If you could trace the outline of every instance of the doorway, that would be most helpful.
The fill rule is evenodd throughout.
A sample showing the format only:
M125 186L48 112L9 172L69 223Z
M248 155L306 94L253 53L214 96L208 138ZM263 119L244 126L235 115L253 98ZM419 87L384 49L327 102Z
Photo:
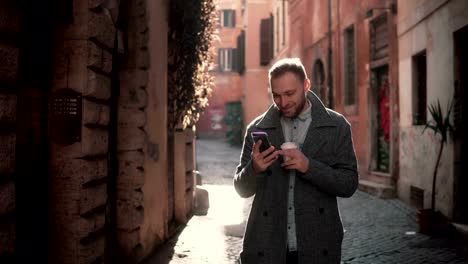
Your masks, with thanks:
M225 104L226 110L226 115L224 119L227 127L226 137L231 145L240 146L242 145L243 137L243 117L242 104L238 100L234 102L229 102Z
M455 50L454 59L454 100L454 125L455 127L454 142L454 221L465 224L468 224L468 209L465 204L468 199L468 180L466 176L467 172L466 163L467 165L466 159L467 155L466 150L467 139L466 138L466 122L463 122L463 116L467 115L466 107L467 105L467 95L466 90L468 87L468 79L466 75L468 68L468 53L466 49L468 46L468 26L466 26L454 33L454 52Z
M371 156L370 171L384 173L390 173L390 101L390 91L388 75L388 65L387 65L372 69L371 76L371 102L370 107L371 119Z

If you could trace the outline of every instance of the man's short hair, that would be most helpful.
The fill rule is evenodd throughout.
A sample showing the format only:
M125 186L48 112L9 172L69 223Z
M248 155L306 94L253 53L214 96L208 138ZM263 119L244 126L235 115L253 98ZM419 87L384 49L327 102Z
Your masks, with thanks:
M294 74L303 82L307 79L306 71L304 66L299 58L286 58L280 60L273 64L269 71L269 89L271 92L272 80L277 78L283 75L288 72L290 72Z

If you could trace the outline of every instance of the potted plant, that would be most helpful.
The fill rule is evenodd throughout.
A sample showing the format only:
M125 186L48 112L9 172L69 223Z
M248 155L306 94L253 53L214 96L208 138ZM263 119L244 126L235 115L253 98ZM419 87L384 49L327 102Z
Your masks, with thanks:
M439 211L435 211L436 184L437 180L437 174L444 147L447 143L449 138L449 134L453 133L454 129L450 119L453 103L449 102L447 106L447 111L443 114L439 99L428 107L432 120L426 123L423 133L429 128L437 137L439 134L439 149L433 173L432 183L431 204L431 209L419 209L418 214L419 228L421 233L429 234L433 235L438 234L446 229L448 225L446 218Z

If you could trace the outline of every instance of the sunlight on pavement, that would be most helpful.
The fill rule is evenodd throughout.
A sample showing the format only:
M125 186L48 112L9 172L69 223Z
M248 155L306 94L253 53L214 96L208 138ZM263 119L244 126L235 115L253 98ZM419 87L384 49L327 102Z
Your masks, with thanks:
M207 184L202 186L209 192L210 207L206 216L193 216L182 233L181 233L175 246L173 255L170 263L175 264L180 264L191 263L195 260L199 263L211 263L215 264L230 263L238 256L239 252L248 212L252 199L244 199L239 197L232 185L213 185Z
M190 263L195 259L199 260L202 263L222 263L224 259L226 250L226 245L222 235L222 230L214 221L210 224L205 220L198 216L194 216L190 221L186 229L179 237L178 241L174 249L174 253L173 260L169 263ZM191 256L190 257L186 259L187 256Z
M173 238L148 264L229 264L235 263L239 256L242 246L242 239L246 223L253 199L253 197L246 199L239 197L233 185L233 176L239 160L240 148L230 146L225 140L208 140L198 139L197 144L197 167L202 178L200 187L208 191L209 205L207 215L194 215L183 229L178 236Z
M244 221L244 206L245 200L238 195L235 190L233 186L220 185L204 185L204 188L208 190L210 197L210 207L207 216L214 219L220 225L226 225L239 224Z

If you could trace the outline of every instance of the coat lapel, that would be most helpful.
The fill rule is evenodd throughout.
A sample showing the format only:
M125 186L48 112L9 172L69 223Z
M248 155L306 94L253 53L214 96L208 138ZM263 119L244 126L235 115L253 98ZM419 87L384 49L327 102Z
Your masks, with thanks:
M284 136L281 125L280 120L280 113L278 109L272 104L263 117L256 125L256 130L260 131L264 131L268 133L270 141L274 145L276 149L279 149L282 143L284 143Z
M311 101L312 105L311 111L312 119L311 123L308 129L308 132L304 141L303 150L304 153L307 153L313 157L314 157L319 150L326 144L328 139L328 135L324 135L325 131L318 128L324 127L335 126L330 117L325 107L321 101L313 92L309 91L307 94L308 99Z

